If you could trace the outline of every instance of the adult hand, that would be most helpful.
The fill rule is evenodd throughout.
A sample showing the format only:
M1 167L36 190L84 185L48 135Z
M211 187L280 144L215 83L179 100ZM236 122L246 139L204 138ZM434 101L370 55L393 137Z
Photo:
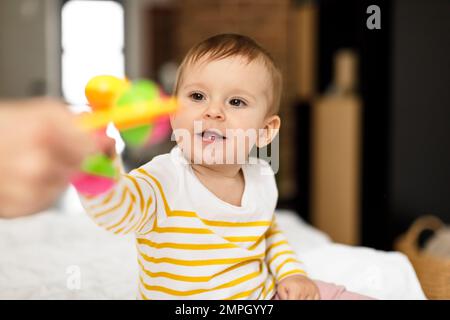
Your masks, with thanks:
M10 218L33 213L46 208L50 206L67 186L71 175L78 170L83 159L90 153L95 152L95 143L90 135L79 130L75 123L75 118L63 103L49 98L37 98L21 101L0 101L0 217Z

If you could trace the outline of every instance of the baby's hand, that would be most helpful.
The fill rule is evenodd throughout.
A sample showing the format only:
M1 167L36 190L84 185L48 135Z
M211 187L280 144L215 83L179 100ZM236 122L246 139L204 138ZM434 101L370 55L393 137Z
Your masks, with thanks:
M320 298L318 287L316 285L312 280L305 276L301 275L294 275L285 278L278 283L277 288L277 293L275 299L288 300L319 300Z

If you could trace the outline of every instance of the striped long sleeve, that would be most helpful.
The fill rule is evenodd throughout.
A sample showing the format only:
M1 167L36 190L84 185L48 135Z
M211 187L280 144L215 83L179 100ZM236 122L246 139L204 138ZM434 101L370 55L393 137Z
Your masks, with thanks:
M266 234L266 251L265 260L277 283L288 276L299 274L300 275L306 275L306 271L305 271L302 263L297 259L296 254L290 245L287 239L278 226L274 215L273 221Z

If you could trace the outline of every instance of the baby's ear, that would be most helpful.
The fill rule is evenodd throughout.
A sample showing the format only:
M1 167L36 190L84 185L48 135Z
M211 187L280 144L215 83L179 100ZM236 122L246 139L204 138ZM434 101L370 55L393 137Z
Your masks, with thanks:
M273 115L266 119L265 122L264 128L259 130L258 134L258 138L256 142L256 146L259 148L265 147L267 145L272 142L279 130L281 124L281 120L279 116L277 115Z

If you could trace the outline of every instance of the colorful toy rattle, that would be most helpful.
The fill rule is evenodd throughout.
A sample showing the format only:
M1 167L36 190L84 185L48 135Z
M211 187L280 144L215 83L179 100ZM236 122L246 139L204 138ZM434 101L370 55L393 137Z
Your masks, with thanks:
M157 143L167 136L170 131L168 115L176 111L177 107L175 98L166 96L155 83L147 80L140 80L132 83L126 79L121 79L113 76L101 75L93 78L86 84L85 94L93 112L81 114L78 119L81 127L86 130L104 130L111 121L120 132L123 139L127 145L137 147ZM106 155L100 153L90 156L84 160L81 171L72 178L72 183L81 194L91 196L105 192L115 183L117 172L112 160Z

